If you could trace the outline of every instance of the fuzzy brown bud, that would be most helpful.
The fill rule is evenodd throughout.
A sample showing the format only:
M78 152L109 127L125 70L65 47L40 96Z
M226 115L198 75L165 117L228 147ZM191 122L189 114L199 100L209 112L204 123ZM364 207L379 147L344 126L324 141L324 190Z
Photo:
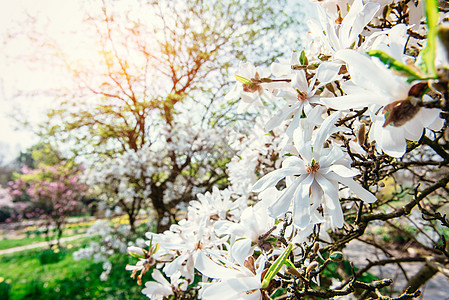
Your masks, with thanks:
M314 261L310 263L306 269L306 274L308 274L312 271L316 269L319 265L319 263L315 261Z
M364 123L362 123L359 128L358 132L357 133L357 138L359 145L363 146L365 144L366 138L366 127Z

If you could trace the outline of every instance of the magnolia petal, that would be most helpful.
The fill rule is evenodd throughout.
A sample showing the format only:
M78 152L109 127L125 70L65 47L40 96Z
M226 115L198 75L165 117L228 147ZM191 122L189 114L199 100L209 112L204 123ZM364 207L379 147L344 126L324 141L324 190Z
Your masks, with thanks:
M243 239L237 240L231 247L231 256L239 265L243 266L245 261L248 256L252 255L252 251L251 246L252 241L250 239L244 238Z
M282 195L268 208L270 216L277 218L283 215L288 210L294 194L295 193L298 186L309 174L303 174L294 180L292 184L287 188L282 191Z
M330 166L330 170L342 177L351 177L351 178L360 174L360 173L358 170L349 168L345 166L337 164L336 165L332 165Z
M379 124L376 125L376 121L374 129L380 131L380 138L381 139L377 140L378 144L385 153L390 156L395 157L402 157L406 151L406 145L405 130L401 127L397 127L390 125L383 127Z
M324 202L327 210L330 216L333 225L340 228L344 225L344 218L343 213L339 199L338 190L338 185L337 181L330 179L330 175L325 177L318 174L316 177L316 179L323 191L324 195Z
M212 284L207 287L204 291L202 295L202 299L207 300L214 300L218 299L223 300L230 300L237 299L240 294L257 290L253 293L258 293L259 297L261 296L260 291L256 291L261 288L261 282L255 277L248 277L232 278L224 280L221 282Z
M363 2L360 0L354 1L354 3L349 12L347 16L343 19L342 26L348 28L349 33L345 42L344 46L350 47L353 42L357 39L358 35L362 32L364 28L373 18L381 6L379 3L369 2L360 9L355 10L355 6L357 2ZM354 9L355 13L353 19L349 18L348 17Z
M167 280L158 269L154 269L152 273L152 275L153 279L161 284L166 285L164 286L170 287L170 283Z
M335 59L340 59L346 62L348 67L349 72L351 75L351 79L355 84L368 90L369 90L371 95L379 95L392 96L392 92L405 93L403 99L407 97L408 90L405 89L410 86L405 83L405 78L403 80L385 67L375 64L371 57L351 49L339 50L335 55Z
M423 125L421 121L415 117L415 118L409 121L405 124L404 123L403 127L405 131L405 138L412 141L419 141L424 131L424 129Z
M306 173L306 168L304 162L301 158L295 156L291 156L289 157L283 161L282 166L284 168L297 168L299 173Z
M274 62L273 64L272 62L270 69L271 69L271 73L276 77L279 77L286 76L290 75L292 70L290 65L281 63Z
M339 161L345 157L345 153L338 147L335 146L331 144L331 148L330 152L326 155L321 157L319 160L320 166L320 171L321 169L330 167L334 163Z
M239 97L240 93L240 91L242 88L242 86L238 84L235 84L229 92L225 95L224 99L227 100L231 100Z
M332 201L328 204L328 208L334 210L336 209L336 206L340 206L339 199L338 190L335 186L336 182L332 182L327 179L331 176L326 175L326 177L322 176L321 174L317 174L315 177L316 180L322 189L324 193L325 197L327 195Z
M338 62L332 61L333 62L327 61L323 61L320 65L317 70L316 76L319 81L321 86L325 85L336 80L341 79L342 75L338 74L343 64L343 63L336 61Z
M340 228L344 226L344 217L342 209L339 201L338 198L332 198L326 194L325 193L324 198L333 226Z
M307 92L308 88L308 84L304 70L299 70L293 73L292 80L291 84L293 89L298 89L303 92Z
M162 285L156 282L152 282L150 281L145 283L145 287L146 288L142 289L142 293L147 296L151 299L159 299L163 297L167 297L173 294L173 292L171 288Z
M329 107L337 110L356 109L366 107L372 104L387 105L390 99L382 96L383 95L377 95L368 91L366 93L354 94L347 95L338 97L326 98L321 98L320 101Z
M316 133L315 139L312 146L314 150L314 154L318 155L319 156L323 147L323 145L327 138L329 137L331 128L333 127L340 116L342 114L339 112L335 112L324 120L319 129L317 135Z
M185 253L175 259L171 262L165 265L164 269L163 270L167 276L171 276L180 269L182 264L189 258L189 254L187 253Z
M197 251L195 263L195 268L204 275L211 278L232 278L237 276L241 273L238 270L227 268L214 262L201 251Z
M314 179L312 175L309 174L298 186L295 191L295 195L293 199L293 212L292 219L293 217L293 222L299 229L303 230L309 225L310 221L310 202L309 198L311 185Z
M294 131L295 133L296 129L300 128L301 116L304 105L305 104L301 103L300 104L295 110L293 113L294 114L293 118L288 126L288 127L286 131L287 136L291 137L294 136Z
M265 131L267 132L272 130L278 126L285 120L289 117L291 117L292 114L295 109L297 109L300 104L301 103L297 103L291 106L288 102L281 110L278 114L274 116L266 123L265 127Z
M369 191L364 188L359 184L356 182L351 178L342 177L337 175L333 175L339 177L334 179L338 180L341 183L345 185L358 197L362 200L367 203L372 203L378 200L377 199L370 191Z
M287 177L287 176L298 175L299 173L298 169L293 167L291 168L282 168L269 173L257 181L252 188L252 191L256 193L260 192L271 186L273 186L277 184L281 179Z
M421 121L423 126L433 130L440 130L441 128L444 124L444 120L440 118L440 113L443 112L439 109L435 108L432 109L422 108L415 117L417 119Z

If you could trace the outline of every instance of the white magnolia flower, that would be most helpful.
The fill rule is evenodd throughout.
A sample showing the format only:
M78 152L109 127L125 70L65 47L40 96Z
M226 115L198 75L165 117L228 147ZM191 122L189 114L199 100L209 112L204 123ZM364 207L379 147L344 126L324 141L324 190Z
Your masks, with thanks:
M270 131L280 125L285 120L292 118L292 119L286 131L287 135L292 136L293 132L298 126L304 109L308 111L312 109L311 103L318 103L320 98L319 96L315 96L318 87L315 87L316 77L315 75L308 84L304 70L295 71L292 77L291 86L289 89L282 89L277 91L276 96L278 97L285 98L287 102L277 115L271 118L267 123L265 127L265 131Z
M282 195L272 204L269 209L273 217L277 218L283 215L289 208L293 200L293 223L301 229L307 228L311 220L311 212L317 209L320 205L328 212L334 226L343 227L344 219L338 196L339 182L348 187L359 197L366 202L371 203L377 200L376 197L362 187L352 179L358 172L349 168L345 153L338 147L331 144L328 148L324 148L324 143L331 134L339 129L333 127L340 114L335 113L324 121L311 142L301 138L305 135L300 134L301 128L293 135L294 145L300 157L292 156L283 161L282 168L270 173L260 179L253 187L253 192L260 192L277 184L281 179L286 178L286 188L282 191Z
M259 108L263 108L264 106L260 98L263 95L268 98L272 98L269 92L264 91L264 86L269 85L266 83L262 84L247 85L237 80L236 83L229 93L225 97L225 99L229 100L240 96L242 101L239 104L237 111L239 113L245 112L249 107L252 104ZM266 78L270 76L269 71L262 68L256 67L250 63L244 63L240 62L238 70L236 74L244 78L250 80L255 79Z
M380 4L371 2L364 4L362 0L355 0L351 6L348 14L343 18L340 11L337 16L333 15L330 16L327 11L318 5L318 15L320 22L320 24L314 20L309 20L308 25L313 35L320 38L326 50L328 50L324 52L332 54L339 50L356 47L360 35L363 31L366 25L369 23L380 8Z
M353 50L348 49L337 52L335 57L346 62L351 76L351 81L343 86L348 95L334 98L321 98L322 102L332 108L342 110L369 107L371 112L371 118L374 123L370 132L370 138L376 141L377 146L387 154L394 157L400 157L406 152L406 140L418 141L422 135L424 128L439 130L443 125L443 120L439 118L440 109L418 108L407 102L412 84L406 82L406 78L396 75L379 62L379 60L357 52ZM390 115L394 108L404 104L413 111L407 110L404 114L404 119L390 124L387 120L387 111Z
M242 213L240 217L240 222L236 223L228 221L218 221L214 227L218 235L229 234L232 236L232 242L230 252L232 258L242 266L245 260L248 256L252 255L255 248L259 242L264 242L259 240L260 236L267 233L274 226L275 220L269 217L267 208L264 202L259 202L254 206L246 208Z
M162 274L158 269L154 269L152 273L152 278L156 281L149 281L145 283L145 287L142 291L146 296L153 300L161 300L173 294L172 286Z
M206 276L212 278L221 280L207 284L203 284L200 293L200 297L205 300L214 300L218 299L223 300L262 300L262 294L261 289L262 287L262 281L261 276L265 262L264 256L261 256L257 263L251 256L245 261L245 266L242 266L228 262L223 258L219 258L220 264L214 261L202 253L198 253L196 269Z

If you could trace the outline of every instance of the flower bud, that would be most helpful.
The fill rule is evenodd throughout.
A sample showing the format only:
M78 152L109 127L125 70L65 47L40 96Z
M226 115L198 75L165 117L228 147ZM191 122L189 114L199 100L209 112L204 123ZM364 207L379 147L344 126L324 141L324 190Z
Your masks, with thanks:
M308 274L319 266L319 263L315 261L314 261L310 263L306 269L306 274Z
M145 250L141 248L134 246L128 247L128 253L132 256L138 258L145 258Z
M447 55L449 60L449 25L444 23L440 25L439 26L437 30L437 34L441 42L445 49Z
M329 256L329 260L330 259L335 262L339 262L343 261L343 253L339 251L338 251L331 253L331 255Z
M364 123L362 123L359 128L358 132L357 133L357 137L359 145L363 146L365 144L366 138L366 127Z
M296 268L295 268L291 266L287 266L286 268L286 272L296 277L301 277L301 275Z

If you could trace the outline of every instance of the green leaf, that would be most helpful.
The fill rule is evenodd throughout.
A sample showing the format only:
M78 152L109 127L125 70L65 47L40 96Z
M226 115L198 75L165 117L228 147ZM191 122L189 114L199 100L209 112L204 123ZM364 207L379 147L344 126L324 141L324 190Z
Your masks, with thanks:
M388 68L393 69L398 72L402 75L406 77L407 77L407 81L412 82L410 81L421 79L425 79L422 75L417 72L410 67L396 59L384 52L380 50L369 50L371 51L367 51L367 54L371 56L379 58Z
M279 271L286 261L289 255L292 250L293 245L289 244L285 250L275 261L270 267L267 272L262 282L262 289L263 289L267 288L270 282Z
M288 259L286 259L284 263L286 265L291 267L296 268L294 264Z
M308 65L308 60L305 54L305 52L306 51L302 50L300 56L299 61L300 59L300 64L304 66L304 65Z
M234 75L237 80L244 84L249 85L253 85L254 83L250 80L238 75Z
M437 28L439 17L438 4L438 0L425 0L424 7L425 5L425 12L427 26L428 30L426 47L422 51L420 54L423 63L421 65L423 71L433 77L437 76L436 75L435 58L436 46Z
M340 252L333 252L329 257L331 260L337 262L341 262L343 259L343 254Z

